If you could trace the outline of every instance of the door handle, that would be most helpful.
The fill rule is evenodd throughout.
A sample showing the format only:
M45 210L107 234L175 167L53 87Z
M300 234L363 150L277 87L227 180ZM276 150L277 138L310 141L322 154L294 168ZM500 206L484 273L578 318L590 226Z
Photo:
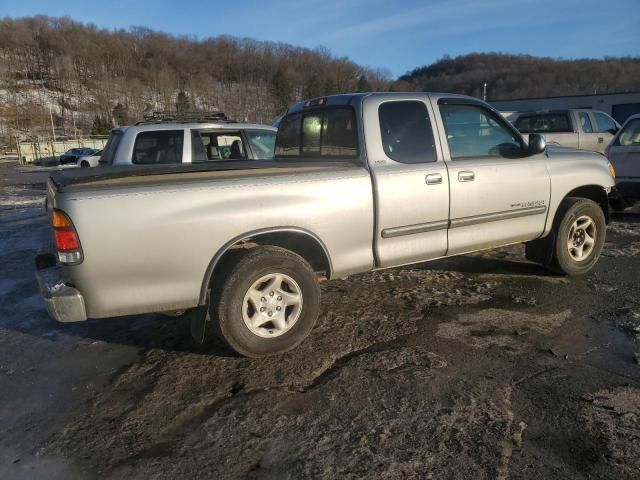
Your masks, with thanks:
M425 180L427 185L432 185L441 184L442 182L442 175L438 173L433 173L435 174L430 174L426 175Z
M598 137L598 143L604 143L604 138L602 137Z
M461 182L467 182L472 181L476 178L474 172L470 171L460 171L458 175L458 180Z

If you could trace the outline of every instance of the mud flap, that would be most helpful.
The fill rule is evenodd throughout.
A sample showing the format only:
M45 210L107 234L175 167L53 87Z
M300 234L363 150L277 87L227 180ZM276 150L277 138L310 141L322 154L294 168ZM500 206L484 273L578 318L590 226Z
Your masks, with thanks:
M208 305L194 307L190 313L190 330L192 338L199 344L203 344L205 340L207 326L211 326Z
M527 260L547 266L548 266L552 263L555 243L555 233L553 230L546 237L537 239L526 243L525 246L525 256Z

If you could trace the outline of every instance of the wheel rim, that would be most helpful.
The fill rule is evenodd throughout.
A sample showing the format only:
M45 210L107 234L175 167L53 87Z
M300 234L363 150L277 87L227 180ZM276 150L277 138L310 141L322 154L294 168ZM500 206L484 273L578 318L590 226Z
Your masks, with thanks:
M567 240L567 245L569 254L573 260L580 262L585 260L591 255L595 248L597 231L596 225L591 217L584 215L575 220L570 229Z
M242 314L245 325L254 334L261 337L269 338L278 337L292 328L300 317L303 301L302 293L299 284L291 277L282 273L272 273L263 276L254 282L245 294L242 306Z

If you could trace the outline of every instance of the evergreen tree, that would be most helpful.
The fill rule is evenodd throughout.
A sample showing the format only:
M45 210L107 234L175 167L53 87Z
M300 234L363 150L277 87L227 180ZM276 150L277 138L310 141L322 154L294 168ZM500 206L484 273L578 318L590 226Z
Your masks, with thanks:
M277 112L281 113L285 111L292 101L292 87L291 83L285 74L281 69L278 69L271 79L271 92L276 101Z
M323 87L322 83L318 80L316 76L311 76L306 82L304 86L304 98L308 99L315 98L319 97L323 95Z
M337 93L337 86L336 84L333 80L329 79L324 82L323 88L324 92L324 95L331 95Z
M357 92L368 92L372 91L372 87L371 85L364 74L363 74L358 78Z
M123 125L127 123L127 116L128 118L127 112L124 106L120 103L119 103L113 108L112 113L112 115L118 125Z
M91 135L108 135L111 131L113 127L112 122L108 114L103 115L99 114L95 116L92 124Z
M188 96L183 90L178 93L176 104L175 105L177 113L182 113L192 111L194 110L192 103Z

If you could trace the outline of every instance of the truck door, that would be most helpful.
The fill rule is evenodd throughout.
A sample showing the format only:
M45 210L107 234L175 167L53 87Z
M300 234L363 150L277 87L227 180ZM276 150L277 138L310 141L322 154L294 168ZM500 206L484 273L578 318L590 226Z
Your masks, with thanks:
M578 126L579 136L579 148L583 150L596 151L598 150L598 139L599 135L595 130L594 125L594 121L588 111L576 111L574 114L574 120Z
M546 157L544 153L526 157L526 145L521 136L496 112L479 102L457 98L440 97L432 106L440 112L436 119L441 136L450 179L450 221L448 254L456 254L534 239L543 234L550 195L550 180L546 165Z
M635 195L640 195L640 118L630 120L626 123L614 142L609 148L608 155L609 160L615 168L616 174L616 181L621 192L626 194L628 190Z
M601 112L595 111L591 113L597 125L598 139L598 146L597 151L604 153L607 146L613 138L619 127L611 117Z
M384 267L405 264L444 256L447 249L447 231L449 216L449 179L433 121L433 112L427 97L391 95L366 97L363 102L364 134L367 150L368 161L372 175L376 212L374 247L377 266Z

